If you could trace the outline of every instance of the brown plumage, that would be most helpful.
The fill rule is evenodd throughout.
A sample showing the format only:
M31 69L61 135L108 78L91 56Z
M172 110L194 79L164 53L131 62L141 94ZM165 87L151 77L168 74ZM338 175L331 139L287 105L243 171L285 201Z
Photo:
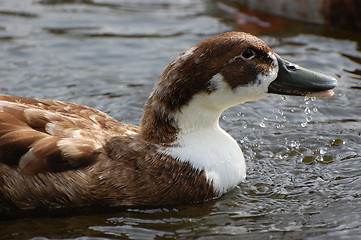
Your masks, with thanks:
M31 207L49 207L102 205L106 206L119 205L153 206L160 205L172 205L193 202L197 202L212 198L214 194L212 189L207 182L202 172L194 172L189 164L176 161L157 152L157 146L140 139L137 135L130 135L139 132L138 127L121 123L101 112L91 108L77 104L12 96L0 95L0 200L0 210L16 207L24 208Z

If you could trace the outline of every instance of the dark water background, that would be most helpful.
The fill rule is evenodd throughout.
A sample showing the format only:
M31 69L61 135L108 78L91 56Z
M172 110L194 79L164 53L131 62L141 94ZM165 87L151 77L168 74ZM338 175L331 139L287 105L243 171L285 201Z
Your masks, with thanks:
M0 214L0 239L232 239L361 239L361 34L314 25L293 23L276 32L260 33L260 37L284 57L301 65L338 76L340 80L334 97L317 99L310 98L273 96L256 102L251 102L225 111L220 123L240 144L246 157L248 168L248 179L236 189L218 200L203 204L151 210L129 209L80 210L39 212L32 211L11 215ZM77 102L97 108L124 122L137 124L142 112L142 107L158 74L182 50L207 37L226 31L237 29L230 16L221 9L218 1L196 0L66 0L1 0L0 5L0 93Z

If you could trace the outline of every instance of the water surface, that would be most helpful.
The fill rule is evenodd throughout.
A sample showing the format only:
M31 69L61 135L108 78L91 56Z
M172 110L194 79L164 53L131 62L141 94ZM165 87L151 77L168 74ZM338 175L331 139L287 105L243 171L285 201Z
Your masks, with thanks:
M255 102L246 103L228 110L222 116L221 125L238 141L244 152L248 166L246 182L220 199L202 204L160 209L101 209L38 211L28 211L0 216L0 239L7 239L119 239L325 239L357 239L361 233L361 64L361 34L318 26L293 23L287 27L276 32L260 33L260 37L285 58L304 66L338 76L339 82L334 97L318 99L311 98L274 96ZM97 108L124 122L138 124L144 102L152 88L155 79L166 65L171 60L182 50L210 36L223 32L238 29L231 17L220 8L218 1L196 0L152 0L148 1L106 0L45 0L41 1L3 0L0 4L0 93L76 102Z

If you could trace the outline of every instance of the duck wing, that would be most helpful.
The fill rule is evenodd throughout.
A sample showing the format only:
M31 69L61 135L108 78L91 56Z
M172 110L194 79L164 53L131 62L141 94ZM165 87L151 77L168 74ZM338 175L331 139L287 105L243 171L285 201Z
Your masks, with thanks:
M2 163L8 166L18 166L23 173L30 174L35 174L45 172L59 172L82 167L87 166L96 161L108 139L117 136L125 136L135 134L139 132L138 126L124 124L119 122L108 115L95 109L78 104L52 100L47 100L5 95L0 95L0 167Z

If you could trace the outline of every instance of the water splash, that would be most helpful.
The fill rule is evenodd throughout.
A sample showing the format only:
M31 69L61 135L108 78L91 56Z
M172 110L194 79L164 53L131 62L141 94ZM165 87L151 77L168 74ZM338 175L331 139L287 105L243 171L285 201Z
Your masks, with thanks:
M301 128L302 126L303 128L306 127L308 123L306 122L302 122L301 124Z

